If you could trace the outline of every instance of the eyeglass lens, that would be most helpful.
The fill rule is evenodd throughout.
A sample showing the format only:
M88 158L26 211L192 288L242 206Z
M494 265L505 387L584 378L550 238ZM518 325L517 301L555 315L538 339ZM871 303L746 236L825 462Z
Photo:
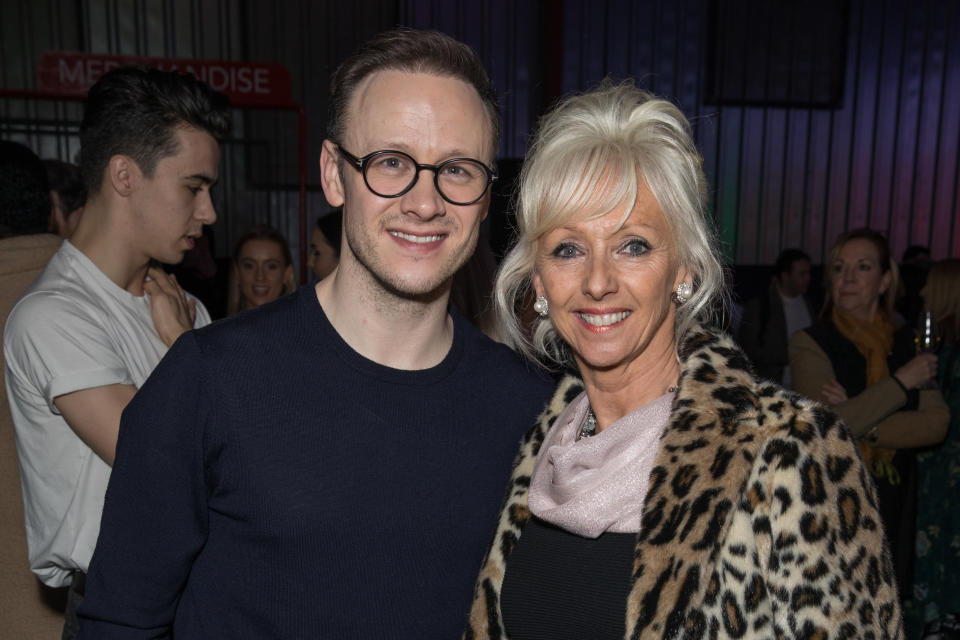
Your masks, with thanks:
M466 159L443 162L437 169L435 182L442 195L449 200L456 203L467 203L475 201L482 196L488 186L488 175L483 165L477 161ZM388 152L369 158L364 167L366 181L371 190L384 197L395 196L405 191L417 179L418 173L414 160L405 154Z

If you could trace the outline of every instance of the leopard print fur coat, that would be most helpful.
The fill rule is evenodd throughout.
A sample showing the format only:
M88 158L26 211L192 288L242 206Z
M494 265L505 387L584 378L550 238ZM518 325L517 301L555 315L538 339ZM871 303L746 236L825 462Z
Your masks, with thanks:
M680 348L681 372L679 389L652 471L634 557L631 592L625 607L627 638L710 639L718 638L901 639L904 635L891 561L879 518L875 490L848 431L834 414L812 401L755 377L742 351L731 339L700 328L690 332ZM498 601L506 565L528 519L527 492L536 456L546 432L566 405L584 389L579 379L565 378L547 409L521 443L495 536L479 575L465 639L506 639Z

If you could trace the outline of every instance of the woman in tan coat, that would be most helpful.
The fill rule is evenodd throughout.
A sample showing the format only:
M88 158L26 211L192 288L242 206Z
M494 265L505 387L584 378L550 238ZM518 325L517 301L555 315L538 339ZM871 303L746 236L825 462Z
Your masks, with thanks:
M833 245L827 265L827 299L819 323L791 337L790 361L795 391L828 404L844 421L856 440L878 489L881 513L893 555L901 596L909 598L912 588L912 563L915 534L916 491L915 457L911 449L936 444L945 437L950 415L939 391L928 384L938 371L936 354L917 354L912 330L908 327L895 328L893 317L893 297L898 285L898 276L885 237L870 229L858 229L842 234Z

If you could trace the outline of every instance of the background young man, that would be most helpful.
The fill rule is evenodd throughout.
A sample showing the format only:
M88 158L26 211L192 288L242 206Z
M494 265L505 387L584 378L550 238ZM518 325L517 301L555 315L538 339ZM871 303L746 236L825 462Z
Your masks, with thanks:
M68 605L66 638L71 636L74 607L83 593L84 577L97 539L104 496L114 457L121 413L167 350L185 330L211 322L205 309L154 263L179 263L203 227L216 219L209 190L217 178L219 159L218 139L226 135L229 125L223 102L207 86L190 76L127 66L106 74L90 90L81 129L81 169L89 196L79 225L12 310L4 331L5 373L20 462L31 570L44 582L55 587L73 583Z

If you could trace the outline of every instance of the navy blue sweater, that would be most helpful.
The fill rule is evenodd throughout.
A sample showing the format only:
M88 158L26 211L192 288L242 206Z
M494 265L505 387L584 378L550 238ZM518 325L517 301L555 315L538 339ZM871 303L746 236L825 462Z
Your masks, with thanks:
M124 412L97 548L91 564L81 616L80 639L175 637L179 640L223 638L459 638L471 600L473 583L496 520L517 443L545 403L553 385L548 378L534 374L507 349L490 341L454 312L454 344L444 361L431 369L410 372L387 368L361 357L342 341L326 318L311 286L263 308L182 336Z

